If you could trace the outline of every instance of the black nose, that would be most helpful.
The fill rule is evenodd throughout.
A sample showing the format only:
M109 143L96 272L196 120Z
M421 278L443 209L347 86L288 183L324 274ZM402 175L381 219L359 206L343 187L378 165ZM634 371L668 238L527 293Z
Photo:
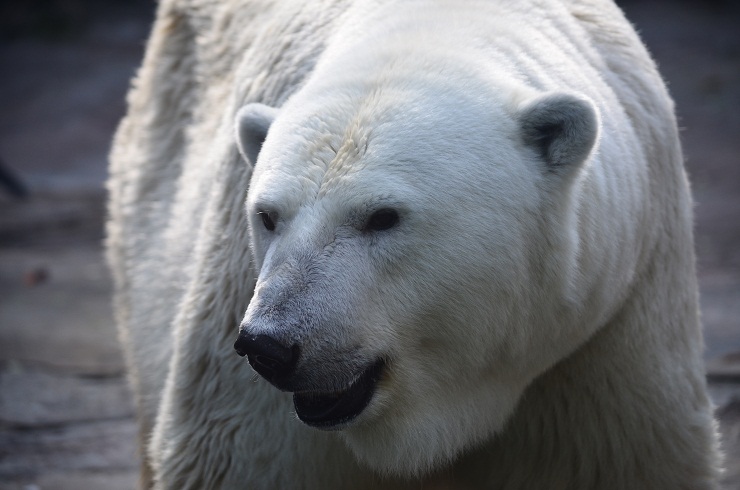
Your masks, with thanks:
M271 382L284 378L292 373L296 365L299 355L298 345L287 347L268 335L254 335L240 334L234 345L235 349L240 356L247 356L250 364L254 370Z

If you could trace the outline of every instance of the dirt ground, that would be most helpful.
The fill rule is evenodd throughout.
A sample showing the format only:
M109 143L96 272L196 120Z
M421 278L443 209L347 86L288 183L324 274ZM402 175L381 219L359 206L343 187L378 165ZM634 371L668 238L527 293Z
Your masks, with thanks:
M111 282L102 257L105 163L111 136L125 108L124 98L130 78L139 62L155 5L147 1L29 0L25 7L0 5L0 140L0 167L12 171L28 191L26 198L13 197L8 188L0 187L0 489L99 489L114 490L135 488L137 464L131 396L127 389L110 306ZM740 7L733 1L622 1L622 5L660 65L676 102L696 203L696 238L709 380L728 457L724 489L740 490L740 157Z

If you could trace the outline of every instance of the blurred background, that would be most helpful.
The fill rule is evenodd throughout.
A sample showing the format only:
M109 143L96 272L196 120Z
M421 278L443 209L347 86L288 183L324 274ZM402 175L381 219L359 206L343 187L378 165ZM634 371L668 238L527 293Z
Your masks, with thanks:
M0 489L133 489L137 478L136 432L110 305L111 282L102 255L107 157L112 135L125 110L125 94L141 58L156 6L153 0L7 0L0 3ZM706 345L707 374L729 458L724 488L740 490L740 1L624 0L619 2L658 62L675 100L696 202L696 240Z

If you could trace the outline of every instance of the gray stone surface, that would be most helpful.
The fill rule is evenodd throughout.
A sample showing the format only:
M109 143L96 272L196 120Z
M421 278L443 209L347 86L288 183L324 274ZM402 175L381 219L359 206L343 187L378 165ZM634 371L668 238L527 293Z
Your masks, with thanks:
M47 489L73 488L84 489L134 488L137 473L136 434L131 395L125 382L123 364L112 319L110 300L111 284L103 261L99 240L78 239L62 236L59 243L0 249L0 488Z
M727 403L720 406L716 413L719 421L723 447L727 456L726 465L726 471L723 480L725 490L736 490L740 488L740 394L737 389L736 384L734 397Z
M137 469L136 438L131 398L125 384L124 369L110 308L111 283L102 258L103 183L111 133L124 109L123 95L140 59L153 4L113 2L114 13L88 2L93 8L81 33L59 41L31 35L0 44L0 73L13 75L0 77L0 160L32 188L30 198L15 202L0 187L0 490L130 489L135 487ZM696 200L698 262L705 333L708 377L728 458L724 489L740 489L740 160L740 31L737 27L740 14L732 2L652 1L624 1L624 6L661 66L677 104Z
M47 370L41 371L26 371L19 366L0 373L0 393L14 393L13 397L0 397L0 423L6 426L21 429L32 429L38 427L48 427L92 421L132 418L133 414L131 394L125 381L119 376L108 378L88 378L59 373L51 373Z
M76 472L50 472L42 474L37 478L26 480L22 479L4 484L0 483L0 487L4 490L97 490L131 490L137 487L137 475L131 470L118 471L112 470L106 470L101 472L90 471Z
M136 453L134 441L136 434L135 424L131 417L121 419L92 421L44 427L37 427L32 430L5 431L0 437L0 474L10 478L20 478L53 472L57 473L91 471L99 472L111 470L118 471L135 469Z
M14 172L31 191L28 199L14 200L0 186L0 489L37 490L119 490L135 488L138 475L137 437L130 392L126 386L123 363L112 318L111 283L102 254L106 158L112 133L124 109L124 95L141 55L154 4L147 2L113 3L77 2L87 13L75 9L74 2L52 0L45 7L74 10L70 31L61 38L23 29L20 39L0 43L0 88L0 163ZM46 16L35 0L30 0L25 7L32 20ZM0 33L5 34L8 15L0 15ZM78 14L85 18L78 26Z
M0 265L0 290L2 305L0 309L0 359L7 363L71 374L107 375L122 374L124 370L112 318L110 280L103 262L100 242L64 244L58 246L32 246L3 249ZM32 285L34 275L44 276Z

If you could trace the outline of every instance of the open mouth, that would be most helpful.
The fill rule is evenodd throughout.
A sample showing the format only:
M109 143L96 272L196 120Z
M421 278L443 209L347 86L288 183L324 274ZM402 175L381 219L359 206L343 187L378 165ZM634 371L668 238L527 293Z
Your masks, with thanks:
M384 365L383 360L379 360L368 368L345 390L336 392L314 392L294 393L293 399L296 412L299 419L308 425L319 428L329 428L349 421L355 418L367 407L373 396L376 385L380 378Z

